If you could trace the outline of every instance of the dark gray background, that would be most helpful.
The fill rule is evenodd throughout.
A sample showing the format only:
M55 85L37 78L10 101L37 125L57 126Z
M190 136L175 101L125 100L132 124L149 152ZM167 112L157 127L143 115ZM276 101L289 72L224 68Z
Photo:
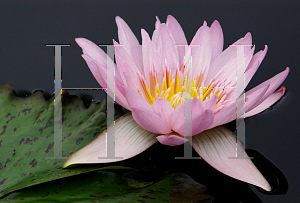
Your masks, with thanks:
M154 28L155 16L159 17L161 22L165 22L168 14L173 15L181 25L189 42L205 19L209 26L215 19L219 21L223 29L224 37L224 48L251 31L256 52L263 49L265 44L269 47L266 57L250 83L246 90L251 88L289 67L291 72L283 84L287 89L287 94L274 106L273 110L267 110L251 118L246 120L246 148L254 149L263 155L281 170L287 178L289 183L289 190L286 195L272 196L262 194L253 190L265 203L300 202L299 191L299 165L300 155L298 147L299 143L299 93L300 73L299 40L300 32L299 25L300 13L300 4L295 1L253 1L205 1L135 1L1 1L0 6L0 45L1 60L0 75L0 85L7 83L11 85L18 95L23 96L41 88L48 99L54 91L53 79L54 75L54 47L45 47L45 44L71 44L71 47L64 47L62 54L62 70L63 86L85 88L100 87L89 70L85 62L81 57L81 50L73 39L77 37L84 37L93 41L98 44L112 44L112 39L118 40L115 18L117 14L126 21L141 43L140 29L144 28L151 36ZM98 101L105 96L104 91L69 91L72 93Z

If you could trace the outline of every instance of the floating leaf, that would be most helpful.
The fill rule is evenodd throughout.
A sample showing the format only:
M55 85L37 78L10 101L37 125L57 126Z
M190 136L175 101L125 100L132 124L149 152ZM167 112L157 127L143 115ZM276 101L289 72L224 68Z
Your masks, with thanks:
M62 179L23 189L13 193L6 197L0 202L13 203L21 202L23 203L64 202L80 203L99 202L124 202L122 203L135 202L149 203L158 202L187 203L194 203L198 201L210 198L210 195L204 193L206 187L196 182L188 176L180 172L176 172L165 176L160 180L147 187L133 188L127 185L122 177L113 172L103 171L97 171Z
M0 197L6 194L19 189L49 181L99 169L99 167L85 167L69 169L62 169L62 164L65 158L53 159L54 153L54 97L47 101L45 100L41 92L37 92L25 98L21 98L14 95L12 88L7 84L0 87ZM83 101L76 96L71 96L66 91L62 91L62 157L67 157L89 143L103 131L106 129L106 97L99 103L92 102L89 108L84 107ZM115 119L122 115L121 108L115 110ZM51 157L46 160L45 157ZM122 169L127 167L118 167Z

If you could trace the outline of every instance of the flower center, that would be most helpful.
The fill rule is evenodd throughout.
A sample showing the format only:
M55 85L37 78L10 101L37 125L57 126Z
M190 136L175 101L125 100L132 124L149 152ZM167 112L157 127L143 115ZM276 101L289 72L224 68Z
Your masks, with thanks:
M180 67L182 68L177 68L175 73L172 74L170 70L166 67L163 73L163 77L160 83L158 81L158 75L154 68L148 73L149 81L145 81L144 76L138 73L138 76L140 84L138 84L138 91L151 106L157 98L164 98L169 101L173 108L176 109L178 105L187 100L194 98L198 98L202 102L214 95L218 95L218 100L216 104L215 113L219 112L229 102L226 98L230 90L224 88L232 86L231 82L226 82L226 79L221 81L217 78L221 71L211 80L207 86L205 86L202 80L205 70L205 68L201 70L198 74L191 77L190 71L185 73L184 72L184 66Z

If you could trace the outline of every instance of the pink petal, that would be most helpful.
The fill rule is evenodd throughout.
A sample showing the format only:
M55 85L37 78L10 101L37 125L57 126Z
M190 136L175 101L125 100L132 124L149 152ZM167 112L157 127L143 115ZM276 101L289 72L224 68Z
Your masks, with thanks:
M158 77L158 80L159 84L162 84L163 74L163 69L161 68L163 64L159 53L156 50L156 45L151 41L149 36L147 32L143 29L141 29L142 41L143 62L144 70L144 75L146 80L146 84L150 87L149 73L152 72L156 72Z
M259 66L263 60L266 54L268 49L267 45L265 45L265 49L258 52L253 56L246 70L245 75L245 87L247 87L247 86L257 70Z
M107 87L106 82L105 82L101 81L101 78L105 81L107 76L110 80L114 78L115 78L115 80L117 92L121 92L122 95L124 95L123 90L119 87L123 84L117 68L116 66L117 71L114 72L114 70L108 69L108 71L107 72L107 67L112 67L114 66L114 62L108 57L107 56L102 49L100 49L97 45L90 41L84 38L76 38L75 40L82 49L85 56L81 55L86 60L87 64L89 60L93 60L98 68L92 68L95 67L92 63L88 63L92 65L89 66L89 67L94 75L94 76L100 84L103 87ZM127 103L121 95L118 102L118 103L129 110L131 110L130 109L126 103ZM100 69L98 73L96 69ZM96 74L100 73L100 75ZM89 59L86 58L88 57Z
M157 74L158 80L158 82L161 87L163 81L164 69L162 68L158 68L160 67L164 67L162 66L166 63L162 64L162 60L160 55L158 51L153 51L153 70L154 68Z
M204 112L199 115L195 116L196 117L192 119L192 123L186 123L182 124L177 131L180 135L184 136L193 136L207 129L213 123L214 117L214 112L210 110L206 109ZM191 132L187 132L187 135L185 133L185 128L187 124L187 128L191 129ZM192 127L191 125L192 124Z
M136 84L135 83L133 78L129 76L125 71L124 73L123 73L127 83L127 86L131 89L137 92L138 92L138 89ZM124 96L125 96L125 92L123 91L124 92ZM122 88L121 88L122 90L124 89ZM124 86L123 84L122 86Z
M107 76L108 80L115 80L115 92L112 91L114 90L109 90L105 89L105 90L109 95L110 97L114 98L114 95L117 102L118 103L125 108L131 111L131 109L128 104L126 98L124 97L124 93L120 86L123 85L120 81L116 78L114 78L114 75L110 72L108 70L108 74ZM96 79L102 87L106 87L106 69L102 68L98 63L87 55L83 54L82 55L82 56L85 60L88 66ZM101 75L105 75L105 79L101 77L103 76Z
M207 129L213 123L214 117L214 112L218 98L215 94L212 97L207 100L203 102L200 103L202 107L196 108L192 108L192 126L190 127L191 131L187 133L186 131L187 135L185 135L184 126L190 124L185 123L181 124L181 125L177 130L177 131L180 135L187 136L192 136L201 132ZM193 107L196 107L195 103Z
M169 15L168 14L166 24L170 32L175 41L176 46L177 45L177 49L179 57L179 64L180 66L183 61L184 55L184 46L178 46L179 45L187 45L187 41L184 33L180 25L176 19L173 16Z
M118 69L119 73L121 73L125 72L133 78L135 83L138 84L139 79L138 78L137 73L141 73L139 69L136 67L134 63L128 55L122 46L119 46L119 44L113 40L115 47L115 54L116 62L118 66ZM122 79L122 81L126 86L127 84L124 74L120 74L120 76Z
M283 87L281 87L281 88L272 94L270 96L257 106L256 107L245 114L245 117L249 117L257 114L261 112L272 105L276 102L283 96L285 92L285 88Z
M267 86L259 88L258 90L249 94L246 91L245 104L244 101L244 97L242 94L238 99L238 107L242 107L244 102L244 108L241 108L237 114L237 108L236 101L233 101L228 104L220 111L216 114L215 113L213 124L207 129L210 129L216 126L221 125L222 125L238 118L243 118L248 114L246 113L254 107L262 96L267 92L268 88L268 86ZM244 114L245 111L245 115Z
M125 86L120 87L123 88L127 102L128 102L128 104L131 108L135 107L136 108L143 108L149 111L154 112L154 111L149 103L137 92L135 90Z
M203 132L197 135L193 136L192 145L199 155L209 164L216 169L225 174L236 179L255 185L269 191L271 190L271 186L269 184L250 159L246 159L249 158L239 140L236 144L236 136L229 130L223 126L219 126L212 129ZM238 155L243 157L245 152L245 158L237 159L229 159L229 157L236 157L236 147Z
M158 29L159 31L159 27L161 23L158 17L156 16L155 30L154 31L152 35L152 41L156 44L158 45L159 43L161 46L161 41L159 36L160 36ZM160 40L160 44L159 42Z
M155 29L158 30L161 23L157 15L156 18Z
M161 135L156 137L159 142L164 145L173 146L181 145L188 141L188 139L177 135L176 134L172 134L170 135Z
M115 121L115 125L113 124L108 127L108 130L115 130L115 157L123 157L122 159L118 159L98 158L101 157L107 157L106 136L106 130L101 133L97 138L87 145L81 149L74 153L66 159L63 165L63 169L71 165L77 164L100 163L105 163L121 161L135 156L139 154L144 151L157 142L156 134L150 132L145 130L136 123L132 116L130 112Z
M216 19L212 24L210 28L211 35L212 41L212 52L211 61L213 61L218 55L222 53L223 47L224 42L222 29L218 21Z
M223 74L221 74L220 78L227 78L227 81L233 81L235 82L236 92L234 93L233 91L231 92L227 95L227 99L230 100L233 98L236 98L236 95L241 95L245 89L247 87L242 84L245 84L245 71L247 67L248 63L249 64L254 52L255 46L255 44L252 49L248 52L246 52L247 48L245 48L245 66L242 68L245 68L241 71L238 71L237 68L238 68L236 64L234 70L236 74L232 74L232 72L227 71L227 73ZM232 70L233 72L233 69Z
M257 105L257 104L259 100L267 91L269 87L270 86L264 86L266 87L262 87L256 91L251 94L249 94L245 93L246 99L247 97L247 101L244 105L244 109L243 110L242 108L238 114L239 119L244 117L244 113L246 113L252 109L253 109L254 106ZM240 96L243 97L243 95Z
M101 67L105 69L107 68L107 66L111 67L114 66L114 62L109 57L107 61L107 54L98 46L89 40L84 38L76 38L75 40L78 45L82 48L83 53L87 55L92 59L96 61L99 65ZM121 79L118 71L116 71L115 75L117 79ZM101 76L103 77L101 78L106 78L106 74ZM107 63L108 61L108 64Z
M118 16L116 16L116 21L118 28L118 33L119 41L123 48L127 53L141 73L144 74L143 71L142 57L141 46L138 41L137 39L129 27L123 19Z
M152 107L157 115L158 115L166 121L167 121L170 126L170 117L174 109L171 105L170 102L163 98L160 98L160 97L156 99L152 105Z
M231 73L236 72L236 63L237 51L237 47L233 46L230 46L217 56L210 66L207 76L204 83L205 87L210 81L210 80L214 78L215 74L222 70L224 71L220 74L219 79L227 78L228 76L230 77L230 81L236 81L235 77L234 75L234 80L232 80L233 74ZM244 38L242 38L235 42L236 45L241 44L247 45L252 43L252 38L250 33L247 33ZM254 50L253 50L248 46L246 46L245 49L246 63L246 67L250 61Z
M266 54L267 50L267 46L264 47L266 48L262 51L260 51L253 56L245 72L245 76L239 76L238 81L239 79L239 84L244 84L245 82L245 88L246 88L256 71L264 58ZM227 99L231 100L235 98L237 94L238 95L239 95L243 92L239 91L238 93L230 92L232 93L228 94Z
M160 35L162 43L162 51L161 49L162 63L164 64L166 63L168 68L172 71L172 74L179 66L179 58L177 50L177 48L175 45L175 41L171 35L169 31L167 26L164 23L159 26Z
M109 70L107 71L106 67L103 67L103 64L101 65L96 61L85 54L82 54L82 56L85 60L91 71L96 79L102 87L106 87L107 86L106 81L107 77L110 80L115 80L115 86L116 92L119 92L124 96L125 95L122 88L120 87L124 85L121 80L119 76L119 78L115 77L114 72L113 70ZM108 93L113 95L112 91ZM124 100L123 102L127 103L128 102ZM123 99L123 97L122 96L122 101ZM100 74L100 75L97 74L101 73ZM117 70L116 72L118 72ZM97 71L98 70L100 71Z
M143 29L141 29L142 41L142 45L143 61L143 65L144 69L145 77L148 87L150 86L149 81L149 74L151 70L151 73L154 65L153 62L153 49L151 40L147 32Z
M214 111L216 106L217 100L218 102L218 96L216 95L211 96L208 100L207 98L203 103L202 101L202 105L204 109L208 109L212 111Z
M135 121L144 129L157 134L166 134L171 132L171 129L168 123L163 119L155 113L146 109L142 108L140 108L132 107L132 114Z
M196 118L197 116L202 114L206 109L204 108L207 108L212 105L208 104L211 102L212 103L216 101L215 99L211 99L205 106L200 100L196 98L192 98L194 99L186 100L182 103L175 109L171 115L170 124L171 128L175 131L177 132L177 131L184 123L184 117L185 109L185 105L191 105L192 120Z
M204 111L201 104L200 104L201 102L196 98L194 98L190 100L186 100L177 107L173 112L170 117L170 124L171 128L175 131L177 131L182 124L184 124L184 118L185 104L190 105L193 107L197 106L197 109L199 109L197 113L200 114ZM192 118L195 114L196 113L192 113Z
M98 67L98 66L95 61L88 56L89 55L83 54L81 55L82 57L86 62L90 70L97 81L102 87L106 87L106 75L103 74L104 77L105 75L105 78L103 78L100 70Z
M273 94L276 89L281 85L286 78L289 72L289 68L287 66L286 70L285 70L269 79L266 81L246 92L249 94L251 94L256 91L256 90L269 85L269 87L267 91L262 98L260 98L257 104L252 108L254 108L261 103L272 94Z
M217 126L227 123L237 118L236 111L237 102L239 106L241 106L243 102L244 104L244 99L243 97L239 97L237 101L236 103L236 101L233 101L229 103L220 111L214 115L214 120L212 124L208 129L210 129ZM247 100L246 101L247 103Z
M200 72L205 66L209 68L211 60L212 48L212 41L210 32L210 28L204 24L204 25L200 27L192 40L192 41L187 51L187 56L185 59L185 63L187 68L190 69L192 65L192 73L193 75ZM192 57L192 61L191 59L190 57Z

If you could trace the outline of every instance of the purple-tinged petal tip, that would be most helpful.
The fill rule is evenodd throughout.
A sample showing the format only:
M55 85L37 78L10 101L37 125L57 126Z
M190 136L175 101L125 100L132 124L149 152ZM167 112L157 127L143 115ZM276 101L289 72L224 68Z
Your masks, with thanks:
M164 145L173 146L181 145L188 141L188 139L186 138L181 137L177 135L161 135L156 137L159 142Z

